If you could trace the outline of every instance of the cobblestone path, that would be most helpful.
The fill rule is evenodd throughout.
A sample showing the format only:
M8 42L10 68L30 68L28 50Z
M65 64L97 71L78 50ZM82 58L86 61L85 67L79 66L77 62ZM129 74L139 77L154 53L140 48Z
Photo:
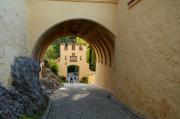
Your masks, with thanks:
M117 102L112 99L110 94L102 90L96 88L92 86L83 84L65 84L65 86L57 91L51 96L52 100L51 105L49 109L49 113L47 115L47 119L140 119L139 117Z

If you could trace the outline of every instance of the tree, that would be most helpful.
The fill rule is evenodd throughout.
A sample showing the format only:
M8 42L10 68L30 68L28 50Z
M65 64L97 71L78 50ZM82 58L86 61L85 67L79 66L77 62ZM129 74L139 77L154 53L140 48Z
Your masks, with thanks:
M89 47L87 53L87 60L89 64L89 69L93 71L96 71L96 57L95 53L93 49Z
M89 44L83 39L79 37L76 37L76 43L80 45L83 45L88 46Z
M45 59L57 59L59 56L59 54L56 48L53 47L56 47L52 45L50 46L49 46L47 50L45 55Z
M85 40L79 37L69 36L65 36L67 37L61 37L57 40L50 46L48 48L46 52L45 58L47 59L45 60L53 60L51 59L56 60L59 56L60 58L60 45L61 43L65 43L65 45L68 45L68 43L72 43L74 42L74 38L75 38L75 42L80 45L84 45L87 46L86 56L86 60L89 64L89 69L93 71L96 71L96 56L94 51Z

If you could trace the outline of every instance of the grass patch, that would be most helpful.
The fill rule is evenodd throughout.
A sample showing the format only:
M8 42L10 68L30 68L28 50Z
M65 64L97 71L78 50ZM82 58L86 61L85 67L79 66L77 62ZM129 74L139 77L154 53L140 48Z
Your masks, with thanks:
M41 119L42 117L42 115L35 114L31 116L25 115L23 115L19 118L22 119Z
M49 100L49 99L47 96L45 99L45 102L39 111L32 115L22 115L21 114L20 119L42 119L43 116L48 106Z

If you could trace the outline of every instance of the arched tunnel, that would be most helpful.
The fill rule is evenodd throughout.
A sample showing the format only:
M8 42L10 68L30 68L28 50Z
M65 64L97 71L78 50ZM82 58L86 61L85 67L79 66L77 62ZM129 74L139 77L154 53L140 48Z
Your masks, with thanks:
M40 61L44 58L45 53L49 45L51 44L60 37L69 36L75 36L80 37L86 40L86 41L94 50L96 54L97 62L97 68L96 79L97 79L95 84L100 87L108 87L108 90L111 90L111 83L109 83L112 77L111 73L112 71L112 62L114 58L114 41L115 35L109 30L100 24L91 20L83 19L70 19L72 20L67 20L57 24L53 26L44 32L39 38L36 43L32 52L32 57Z

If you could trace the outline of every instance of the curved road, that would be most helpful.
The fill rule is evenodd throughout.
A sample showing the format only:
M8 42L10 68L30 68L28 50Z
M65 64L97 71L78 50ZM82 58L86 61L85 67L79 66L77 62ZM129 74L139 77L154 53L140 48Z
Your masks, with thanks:
M65 84L64 87L60 88L58 91L54 92L51 96L52 100L47 117L47 119L140 119L139 117L117 102L112 99L110 94L102 90L98 89L93 86L82 84Z

